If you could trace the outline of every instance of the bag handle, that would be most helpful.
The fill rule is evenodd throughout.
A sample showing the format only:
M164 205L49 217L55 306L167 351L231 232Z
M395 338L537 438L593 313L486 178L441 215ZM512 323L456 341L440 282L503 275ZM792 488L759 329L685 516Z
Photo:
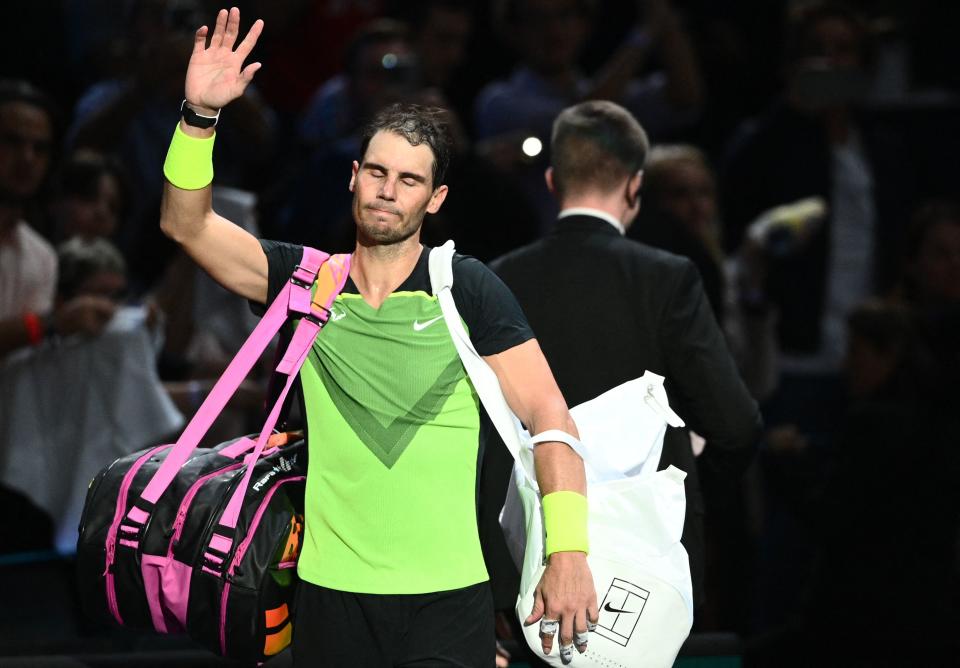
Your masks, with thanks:
M308 356L318 333L328 321L332 304L342 290L349 275L351 255L331 256L316 275L316 290L311 300L309 296L309 284L305 284L308 291L299 293L303 300L298 306L309 309L307 313L301 318L290 344L277 368L278 373L287 374L287 380L268 417L258 438L256 447L244 459L245 471L244 478L234 491L230 500L220 518L217 530L212 537L210 547L217 537L230 537L229 549L244 498L252 477L254 467L264 449L282 410L284 402L300 369ZM291 281L297 280L295 272Z
M349 274L350 255L331 256L318 250L304 246L302 260L246 341L223 373L185 429L161 466L149 482L125 518L138 525L144 525L154 505L174 478L276 334L289 317L301 316L301 321L276 371L288 375L287 384L265 425L255 448L244 460L248 468L260 455L277 419L282 403L319 330L327 320L330 306L341 290ZM311 284L317 282L317 299L311 300ZM249 474L238 490L246 490ZM314 310L312 301L316 302L320 309Z
M523 446L520 434L525 431L519 420L509 408L501 390L495 373L477 352L465 329L453 298L451 289L453 282L452 260L455 250L454 241L448 240L444 245L431 249L428 262L432 290L440 305L444 319L458 354L491 420L514 459L528 479L535 484L535 470L531 451Z

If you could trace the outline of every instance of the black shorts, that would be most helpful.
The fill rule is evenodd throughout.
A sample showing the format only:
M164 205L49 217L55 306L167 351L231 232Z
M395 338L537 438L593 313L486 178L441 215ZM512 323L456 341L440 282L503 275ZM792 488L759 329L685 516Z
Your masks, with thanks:
M397 595L361 594L337 591L301 581L298 586L292 643L292 656L294 668L349 668L438 667L491 668L495 662L494 613L489 583L485 582L460 589L425 594Z

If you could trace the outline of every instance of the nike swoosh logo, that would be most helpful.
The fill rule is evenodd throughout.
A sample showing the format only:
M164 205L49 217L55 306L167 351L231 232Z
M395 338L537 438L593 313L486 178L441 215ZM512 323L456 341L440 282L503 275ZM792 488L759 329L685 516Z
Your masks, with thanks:
M617 613L621 613L632 614L634 612L621 609L613 608L609 602L604 605L603 609L610 612Z
M413 327L414 331L421 331L429 326L435 322L443 318L442 314L428 321L421 323L417 320L413 323Z

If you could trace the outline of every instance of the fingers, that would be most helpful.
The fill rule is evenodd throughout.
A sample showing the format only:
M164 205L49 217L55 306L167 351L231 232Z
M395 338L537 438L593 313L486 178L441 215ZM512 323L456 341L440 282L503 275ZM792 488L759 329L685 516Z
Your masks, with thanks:
M261 62L256 62L252 63L243 69L241 73L241 78L247 83L251 82L254 75L261 67Z
M572 614L560 614L560 638L561 658L563 658L563 652L564 648L568 648L572 650L574 629L574 620L575 616Z
M116 306L112 301L99 296L80 296L69 301L60 308L57 315L57 326L61 334L67 335L79 333L93 336L100 333L113 316Z
M228 11L222 8L218 13L213 34L210 41L210 48L216 48L222 45L228 17Z
M193 48L193 54L201 53L204 51L206 44L206 38L208 31L208 27L204 25L199 28L196 32Z
M264 27L264 23L262 19L257 19L251 27L247 34L236 49L236 53L244 60L249 55L256 43Z
M240 14L239 9L235 7L231 7L229 11L225 27L222 44L223 47L232 50L237 38L239 32Z
M546 613L541 621L540 630L541 646L544 654L549 655L552 651L554 640L558 632L561 623L558 616Z
M573 645L580 654L586 651L589 638L589 632L587 622L587 615L585 610L577 612L574 621Z
M528 626L538 621L544 615L544 603L542 595L539 588L535 590L534 599L534 605L531 613L523 623Z

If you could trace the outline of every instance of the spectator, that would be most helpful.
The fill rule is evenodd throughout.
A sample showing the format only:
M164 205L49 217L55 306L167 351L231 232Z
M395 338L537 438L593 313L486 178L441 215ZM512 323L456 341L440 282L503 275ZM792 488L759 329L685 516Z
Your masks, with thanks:
M156 357L159 347L155 316L151 308L125 304L126 290L125 262L117 249L105 239L85 240L76 236L58 247L60 269L56 300L58 311L67 304L91 301L109 306L111 318L94 337L59 337L9 357L0 370L0 390L6 399L0 407L0 443L7 447L0 458L0 484L29 498L42 512L47 527L53 519L53 547L66 555L75 551L78 522L89 482L107 462L168 436L183 422L156 375ZM33 530L35 517L27 512L5 524L12 535Z
M953 630L957 622L956 596L958 592L956 531L960 510L955 481L960 471L952 437L957 428L956 412L946 412L929 381L930 355L908 308L872 299L854 309L849 318L849 347L844 366L848 403L836 425L835 446L828 455L827 475L807 480L808 500L805 517L818 550L815 565L803 599L801 622L794 630L770 635L751 652L751 665L769 666L844 665L898 666L911 665L948 665L958 651Z
M57 300L68 300L83 295L93 295L119 303L125 298L127 289L126 264L116 247L103 238L88 239L75 237L61 245L58 249L59 279L57 285Z
M0 361L12 350L40 341L43 335L42 323L53 311L54 287L56 283L56 257L51 245L24 220L47 176L54 147L54 122L52 105L43 93L25 82L3 81L0 85ZM4 527L19 527L24 531L9 531L2 551L36 549L50 546L52 539L51 519L30 502L27 497L0 484L0 518Z
M119 164L113 160L97 154L83 151L71 155L61 168L54 201L51 207L59 238L65 240L78 236L86 240L101 238L114 240L120 236L129 198L127 192L126 179Z
M912 219L904 247L903 276L896 297L912 309L919 335L935 361L934 389L929 399L944 414L954 413L960 405L960 393L957 389L956 379L960 373L960 276L960 207L953 201L931 201L920 207Z
M307 146L320 147L348 138L356 142L358 131L374 113L390 103L400 101L413 92L419 84L419 74L416 68L414 53L409 41L406 28L402 23L389 19L379 19L360 29L346 49L344 72L329 79L314 94L305 112L300 127L300 138Z
M646 0L639 3L643 19L592 79L586 77L578 70L581 52L594 20L594 5L587 0L505 0L498 5L499 21L512 46L520 55L521 63L506 80L493 82L480 92L476 101L476 138L486 141L486 148L504 167L521 174L530 197L540 212L544 227L551 226L556 213L555 204L542 183L543 155L531 165L521 148L525 137L535 137L546 145L553 120L562 108L583 99L607 99L618 101L631 111L656 139L694 120L701 101L701 83L697 62L681 22L667 0ZM664 70L639 79L640 69L655 48Z
M295 134L295 118L300 115L320 85L343 70L343 52L353 35L364 25L382 14L382 3L377 0L362 0L347 2L340 0L253 0L249 3L252 13L261 17L270 28L261 41L264 67L260 89L271 108L276 111L284 134Z
M627 236L647 244L690 258L696 265L704 282L704 287L718 322L723 325L725 291L724 258L720 236L719 216L715 178L704 154L693 145L677 144L653 146L645 166L642 194L645 201L637 222L628 228Z
M465 97L466 87L462 85L462 79L459 75L469 48L473 31L473 18L470 4L461 0L417 0L403 4L403 16L410 28L410 37L417 59L423 86L439 91L448 102L442 105L453 109L460 118L470 118L472 100Z
M953 202L945 201L931 201L920 207L914 216L905 241L905 267L900 292L906 300L921 306L955 306L960 304L960 206Z
M9 81L0 83L0 358L18 348L37 343L54 331L63 334L81 333L94 334L100 331L112 315L114 305L96 297L81 297L67 301L54 308L54 297L57 280L56 255L50 243L35 231L24 218L30 210L36 211L40 190L48 175L55 141L53 107L44 94L29 84Z
M81 96L76 105L68 139L73 149L90 149L99 153L117 155L129 174L131 224L119 244L125 256L131 260L131 268L139 290L143 291L159 277L175 248L156 231L155 221L162 175L161 167L184 93L182 76L191 52L199 8L196 1L147 0L128 4L125 25L130 26L122 47L124 70L93 83ZM218 180L225 185L242 188L271 154L273 138L268 113L252 90L230 109L231 121L218 136Z
M739 308L757 318L773 318L776 365L774 388L763 404L768 446L760 460L765 485L764 516L757 572L756 630L768 629L800 611L802 586L815 560L813 527L807 522L811 487L823 482L838 435L836 424L843 419L844 392L841 374L846 348L846 321L852 307L891 286L896 274L895 253L915 187L903 165L911 163L899 139L866 113L862 103L868 89L871 47L862 17L834 2L814 2L791 12L785 42L784 95L759 117L744 124L732 141L720 175L726 249L742 251ZM821 211L817 216L802 212L813 201Z
M868 79L869 53L868 37L860 17L838 5L816 2L791 16L786 55L787 86L783 98L759 118L743 125L731 146L721 178L727 250L739 249L749 226L763 211L814 196L826 202L827 218L802 241L781 253L765 252L764 283L743 297L754 312L773 309L778 317L777 341L781 352L781 378L788 384L793 377L836 383L844 351L845 317L854 305L892 283L896 270L894 259L898 237L909 210L913 189L906 159L898 141L858 112Z

